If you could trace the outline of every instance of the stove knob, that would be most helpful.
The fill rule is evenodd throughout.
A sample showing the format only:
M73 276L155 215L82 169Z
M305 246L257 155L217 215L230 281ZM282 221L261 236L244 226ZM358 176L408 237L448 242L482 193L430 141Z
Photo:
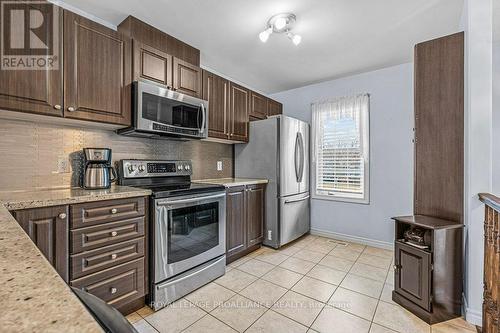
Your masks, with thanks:
M185 167L185 170L190 170L190 166L189 165L185 165L184 169Z
M177 168L179 171L182 171L183 168L182 165L178 165Z
M141 172L144 172L145 170L145 169L144 165L139 165L138 169L140 173Z
M133 165L129 165L128 168L129 172L134 172L136 169L137 168Z

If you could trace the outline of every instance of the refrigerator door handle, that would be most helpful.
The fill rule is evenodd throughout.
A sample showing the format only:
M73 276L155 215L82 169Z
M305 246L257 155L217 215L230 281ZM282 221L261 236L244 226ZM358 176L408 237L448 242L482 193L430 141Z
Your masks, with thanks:
M294 160L295 174L297 182L300 182L299 179L300 178L299 173L300 165L297 164L299 163L298 158L299 156L298 151L300 148L300 133L297 133L295 143L294 156Z
M300 165L298 181L300 183L302 182L304 169L305 158L304 153L305 155L304 143L302 135L303 134L299 132L298 135L299 140L300 156Z

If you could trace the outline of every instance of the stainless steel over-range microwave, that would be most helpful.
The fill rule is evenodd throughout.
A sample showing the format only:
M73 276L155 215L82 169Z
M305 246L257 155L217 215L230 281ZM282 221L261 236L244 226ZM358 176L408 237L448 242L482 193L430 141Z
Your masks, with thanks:
M132 84L133 94L132 102L133 112L133 122L132 127L118 130L119 134L144 137L176 137L196 139L202 139L207 138L208 132L208 101L189 96L154 84L142 81L137 81Z

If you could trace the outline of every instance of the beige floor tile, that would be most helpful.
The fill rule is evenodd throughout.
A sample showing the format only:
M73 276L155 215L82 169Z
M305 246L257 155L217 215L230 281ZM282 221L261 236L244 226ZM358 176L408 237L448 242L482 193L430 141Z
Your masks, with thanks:
M143 319L137 312L133 312L126 316L126 319L132 324L137 322Z
M351 261L341 258L333 256L327 255L319 262L319 264L325 266L338 270L342 271L347 272L350 270L354 263L355 262Z
M346 247L351 250L359 252L363 252L366 247L365 245L357 243L351 242L344 242L348 244L347 245Z
M322 302L326 303L333 293L337 287L337 286L306 276L305 276L291 289L294 291Z
M430 326L408 311L399 306L380 301L374 318L374 322L381 325L399 332L406 333L430 333Z
M393 258L376 256L364 253L358 258L357 262L363 263L383 269L388 269L390 266Z
M326 241L323 241L319 242L315 241L306 247L308 248L306 249L313 251L319 252L322 253L327 254L334 249L337 245L334 243Z
M290 246L286 246L279 249L278 252L285 255L290 256L291 256L301 250L303 247L292 245Z
M235 268L248 261L251 259L252 259L252 257L247 256L240 258L234 261L227 266L230 267Z
M383 282L381 282L359 276L353 275L348 273L340 285L340 286L347 289L361 293L374 298L379 298L383 288Z
M273 310L294 320L300 322L300 323L309 327L313 322L321 310L324 306L323 303L313 299L292 291L288 291L280 300L273 305L272 310Z
M332 250L328 255L333 256L349 260L353 262L357 260L360 255L360 253L361 252L350 249L347 247L342 246L338 246Z
M276 250L269 247L262 246L262 247L252 252L245 256L246 257L253 258L261 254L265 253L269 253L276 252Z
M206 316L196 322L192 325L187 328L183 333L233 333L238 332L230 327L214 317L210 315L206 315Z
M332 306L358 316L367 320L372 321L377 306L378 300L362 294L342 288L338 288L328 302Z
M317 265L306 274L309 276L328 283L339 285L347 274L346 272L341 271L325 266L321 265Z
M175 302L149 316L145 320L152 326L161 333L180 332L204 316L207 313L186 300L182 299Z
M448 321L446 323L456 326L475 332L477 331L475 326L474 325L467 322L463 317L459 317Z
M251 333L276 333L280 332L287 333L307 333L308 328L284 316L273 311L269 310L252 325L246 332Z
M158 333L158 331L151 326L145 319L141 319L141 320L134 323L133 326L138 332L139 333Z
M291 257L286 260L280 264L281 267L287 269L294 271L301 274L305 274L311 270L315 265L315 263L308 261L292 257Z
M287 292L287 289L283 288L264 280L259 279L241 291L240 294L267 307L270 307L280 298Z
M394 252L390 250L379 248L367 246L363 252L363 253L371 255L373 255L381 257L386 257L393 258L394 256Z
M283 268L278 266L269 272L265 274L262 278L263 279L285 288L289 289L303 277L303 275Z
M235 292L219 285L215 283L210 283L185 296L186 299L197 306L206 311L209 312L222 303L235 295Z
M325 255L324 253L312 251L308 250L304 248L298 252L293 255L293 257L294 257L304 260L310 261L316 263L318 263Z
M367 278L383 282L385 281L387 277L388 271L387 269L383 269L368 265L362 263L356 262L352 267L350 271L351 274L353 274Z
M453 325L447 322L443 322L445 323L441 323L433 325L432 326L432 333L469 333L476 332L476 330L472 331L458 326Z
M349 332L364 333L368 333L370 326L370 322L338 309L329 306L325 306L313 324L311 328L321 333L345 333Z
M396 303L392 301L392 291L394 290L394 286L386 283L384 286L380 299L381 300L388 303L396 304Z
M372 325L370 329L370 333L399 333L397 332L392 330L374 323L372 323Z
M263 314L268 310L266 308L255 302L240 295L236 295L221 306L213 310L210 314L240 332L244 331Z
M220 285L236 292L239 292L257 279L257 277L244 272L237 269L234 269L227 273L223 276L214 281Z
M393 285L394 285L394 270L391 268L390 267L388 274L388 275L385 282L388 284Z
M259 260L253 259L252 259L248 261L239 266L238 267L237 269L245 272L252 275L260 277L270 271L276 266Z
M154 313L154 309L153 311L149 306L144 306L144 307L136 311L141 317L145 318L150 315Z
M270 252L268 253L264 253L257 256L254 259L263 261L269 263L269 264L278 265L282 262L288 258L288 256L283 254L279 252Z

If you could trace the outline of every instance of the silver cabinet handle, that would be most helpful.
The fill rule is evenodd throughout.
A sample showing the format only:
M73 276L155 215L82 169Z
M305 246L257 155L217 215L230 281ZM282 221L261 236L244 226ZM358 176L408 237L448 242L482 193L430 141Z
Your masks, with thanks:
M284 203L286 204L298 202L306 200L310 198L310 196L309 195L305 197L300 199L294 200L286 200Z
M111 289L110 287L110 290L111 294L115 294L117 292L117 288L112 287Z
M61 219L66 219L67 215L66 213L61 213L57 216Z
M55 106L54 104L54 109L59 110L61 109L61 105L56 104Z
M115 208L111 209L111 214L115 214L119 211Z
M113 260L117 258L117 254L113 253L111 256L111 260L112 258Z
M75 108L70 106L69 108L68 106L67 110L70 112L74 112L75 110Z
M113 231L110 233L112 237L118 236L116 235L118 234L117 231Z

